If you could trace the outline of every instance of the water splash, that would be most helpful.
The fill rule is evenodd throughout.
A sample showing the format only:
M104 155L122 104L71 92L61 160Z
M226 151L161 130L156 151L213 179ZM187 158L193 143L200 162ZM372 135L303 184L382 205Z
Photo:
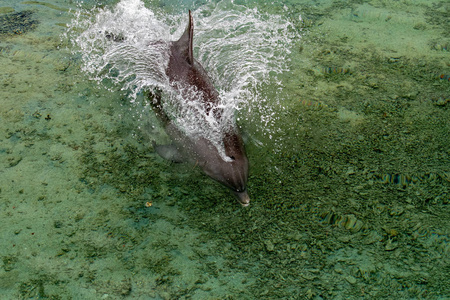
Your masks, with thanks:
M76 12L76 16L69 28L69 36L74 46L74 50L82 54L82 70L88 74L92 80L96 80L107 88L113 88L107 83L111 82L115 85L120 86L122 90L128 90L132 92L131 101L135 100L137 95L141 90L156 87L163 87L167 85L168 81L165 75L165 69L168 63L168 47L169 27L159 20L152 11L146 8L143 3L138 0L123 0L112 9L97 9L97 11L91 12L81 9Z
M170 42L178 39L186 28L188 14L172 15L147 8L140 0L123 0L112 8L106 8L90 11L79 9L67 33L76 51L82 54L82 70L106 88L112 89L117 87L130 92L130 101L135 102L140 91L158 88L164 91L164 111L189 135L201 135L212 141L219 141L224 130L235 124L236 111L243 110L247 116L256 110L262 113L260 119L263 127L273 120L274 114L267 99L258 92L260 86L269 83L275 76L287 70L291 45L295 35L292 30L292 24L280 16L261 13L256 9L250 9L230 1L211 2L199 7L193 12L194 22L194 56L208 72L220 94L218 106L222 116L219 121L194 101L186 101L186 91L180 93L170 84L165 72L168 63ZM188 91L192 98L196 91Z

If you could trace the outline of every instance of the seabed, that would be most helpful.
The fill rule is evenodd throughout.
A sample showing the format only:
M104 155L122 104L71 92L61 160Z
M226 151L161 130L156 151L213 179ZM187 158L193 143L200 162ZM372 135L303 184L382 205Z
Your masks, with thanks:
M125 91L109 91L92 82L80 70L80 57L72 54L68 40L62 38L78 6L76 2L59 0L16 2L0 0L0 259L0 293L2 299L448 299L450 295L449 259L450 199L450 33L448 25L450 6L449 1L278 1L272 2L240 1L249 7L258 7L259 11L283 15L293 23L303 36L292 44L290 69L270 85L261 86L259 91L270 99L281 98L281 105L273 104L278 122L270 125L271 139L258 122L241 121L251 166L249 182L250 206L243 209L225 188L207 178L195 167L168 163L155 154L135 115L139 104L130 104ZM170 10L173 1L155 1L147 5ZM84 3L85 7L97 7L93 1ZM114 6L110 0L103 7Z

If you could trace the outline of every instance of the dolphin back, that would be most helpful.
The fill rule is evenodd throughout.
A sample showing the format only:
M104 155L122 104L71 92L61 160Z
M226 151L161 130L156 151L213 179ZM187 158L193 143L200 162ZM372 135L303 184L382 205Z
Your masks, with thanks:
M193 17L191 11L189 11L189 21L185 31L177 41L172 42L170 49L170 55L168 67L166 73L171 83L175 83L184 87L179 90L181 91L186 87L194 87L202 94L201 99L189 99L194 101L198 101L204 104L207 112L209 113L209 106L218 104L219 95L206 71L197 60L196 61L193 55L193 32L194 28L193 21ZM185 98L190 98L187 94Z

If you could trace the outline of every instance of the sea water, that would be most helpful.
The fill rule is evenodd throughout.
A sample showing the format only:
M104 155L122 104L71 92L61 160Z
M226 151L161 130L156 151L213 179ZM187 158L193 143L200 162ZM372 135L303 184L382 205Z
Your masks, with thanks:
M230 1L15 1L0 0L0 294L2 299L329 299L448 299L450 285L447 271L449 263L450 126L448 1L372 1L359 2L291 0L269 1L238 0ZM151 147L152 140L169 142L149 106L144 92L158 86L171 95L165 75L165 43L178 39L187 25L188 9L194 14L194 55L210 75L220 95L220 105L228 114L226 120L241 129L250 163L248 187L251 204L243 209L224 187L204 176L196 166L173 164L160 158ZM189 131L216 136L222 125L206 119L186 124L182 109L192 110L175 96L166 108Z

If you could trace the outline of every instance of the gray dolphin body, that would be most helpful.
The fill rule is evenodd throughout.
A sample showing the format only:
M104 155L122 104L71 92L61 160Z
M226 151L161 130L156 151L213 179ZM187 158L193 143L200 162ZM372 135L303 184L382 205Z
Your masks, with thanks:
M155 151L164 158L177 162L186 161L200 167L205 174L229 188L235 195L240 203L244 206L250 205L246 186L248 177L248 162L243 141L237 129L233 127L223 133L222 140L227 158L225 161L212 142L203 137L191 137L185 134L167 115L163 110L161 104L161 96L153 95L152 100L152 106L162 123L167 134L171 137L173 144L157 146L153 144ZM200 101L207 113L211 114L217 119L222 118L218 105L219 95L211 80L202 66L193 57L193 18L189 10L189 23L184 33L179 40L171 43L169 63L166 72L171 84L179 89L184 87L197 89L197 97L188 101Z

